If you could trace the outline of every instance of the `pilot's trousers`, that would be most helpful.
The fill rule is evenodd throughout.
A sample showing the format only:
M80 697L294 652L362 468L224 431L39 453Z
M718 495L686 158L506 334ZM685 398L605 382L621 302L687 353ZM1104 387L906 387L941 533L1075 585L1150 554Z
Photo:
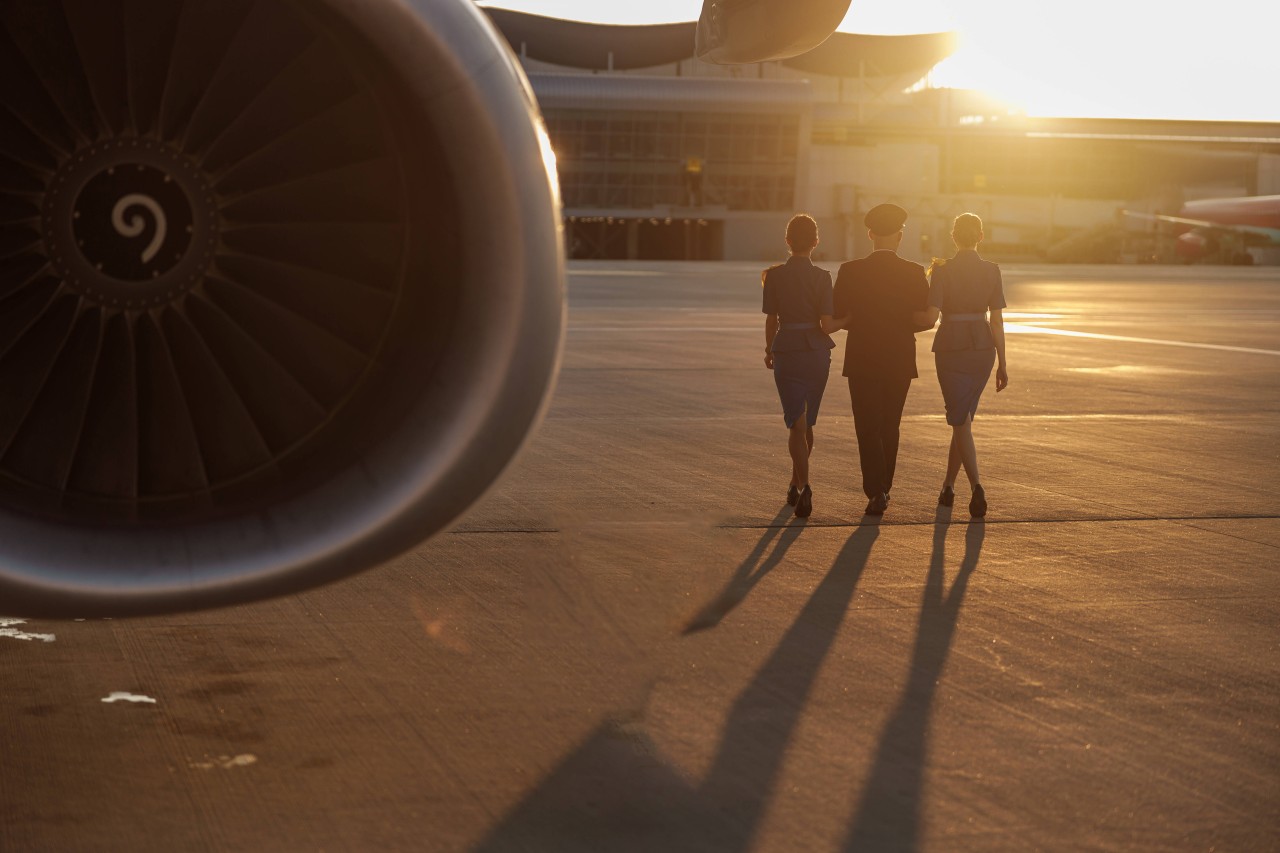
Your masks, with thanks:
M868 498L890 491L893 484L899 443L900 423L911 381L910 377L891 377L861 375L848 377L850 396L861 465L864 492Z

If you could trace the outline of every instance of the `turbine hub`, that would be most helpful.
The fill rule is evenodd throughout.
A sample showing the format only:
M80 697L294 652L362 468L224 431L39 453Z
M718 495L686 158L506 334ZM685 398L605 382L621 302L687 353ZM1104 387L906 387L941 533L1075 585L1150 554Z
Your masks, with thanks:
M42 229L50 260L63 282L87 299L106 308L141 310L172 303L201 281L214 256L218 238L218 211L216 199L201 170L190 160L160 141L142 138L118 138L91 144L72 155L51 179L43 204Z

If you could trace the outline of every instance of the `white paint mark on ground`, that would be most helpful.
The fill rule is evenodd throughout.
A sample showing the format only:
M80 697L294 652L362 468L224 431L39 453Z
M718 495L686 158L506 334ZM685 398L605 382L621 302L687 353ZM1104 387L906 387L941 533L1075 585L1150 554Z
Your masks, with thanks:
M0 617L0 636L25 641L33 641L37 640L48 643L53 642L57 639L55 634L31 633L20 630L12 626L26 624L26 619Z
M1123 342L1172 346L1263 355L1280 356L1280 350L1263 349L1214 344L1127 336L1084 332L1030 325L1005 323L1005 332L1013 334L1042 334Z
M211 759L206 756L207 760L199 762L192 762L188 765L193 769L209 770L220 769L229 770L234 768L247 766L257 763L257 756L250 754L241 754L234 756L220 756Z
M143 703L156 704L157 700L147 696L117 691L102 699L103 703L127 702L134 703Z
M1142 344L1180 347L1272 356L1280 356L1280 350L1244 347L1217 344L1084 332L1023 323L1013 323L1005 322L1005 332L1012 334L1038 334ZM739 333L759 332L761 324L744 325L740 324L704 325L659 324L639 325L618 324L614 325L575 325L571 323L567 329L568 333L603 334L617 335L621 334L690 333ZM1020 318L1028 318L1033 315L1022 314ZM929 331L917 334L928 335ZM1042 315L1049 318L1055 315Z
M1123 364L1118 365L1089 367L1075 367L1063 368L1069 372L1102 375L1127 375L1140 373L1149 374L1182 375L1194 373L1192 371L1170 368Z

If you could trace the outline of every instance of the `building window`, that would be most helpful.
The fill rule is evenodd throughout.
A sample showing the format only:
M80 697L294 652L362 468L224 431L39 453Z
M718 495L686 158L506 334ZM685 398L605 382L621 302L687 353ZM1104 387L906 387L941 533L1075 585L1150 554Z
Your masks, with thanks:
M559 110L546 113L547 128L557 155L563 201L568 208L603 208L641 211L657 207L680 207L689 204L685 178L686 164L692 157L702 161L702 205L723 206L731 210L788 210L793 203L799 123L793 115L720 113L671 113L652 111Z

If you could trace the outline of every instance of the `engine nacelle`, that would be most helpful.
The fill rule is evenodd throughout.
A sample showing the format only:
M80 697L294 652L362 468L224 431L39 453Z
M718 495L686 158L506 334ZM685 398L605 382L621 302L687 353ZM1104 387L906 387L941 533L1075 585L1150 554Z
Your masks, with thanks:
M23 616L123 615L222 605L304 589L388 560L450 524L491 485L524 441L545 406L557 367L564 319L563 258L554 166L530 91L510 52L469 0L238 0L7 0L0 8L0 450L0 612Z
M1194 263L1216 252L1218 248L1216 241L1202 232L1195 230L1187 230L1176 237L1174 247L1177 258L1185 263Z

